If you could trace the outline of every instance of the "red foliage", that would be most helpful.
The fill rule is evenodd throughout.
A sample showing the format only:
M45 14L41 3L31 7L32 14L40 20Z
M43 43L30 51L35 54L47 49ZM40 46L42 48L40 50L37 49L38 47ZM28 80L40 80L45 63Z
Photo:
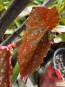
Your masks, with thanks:
M63 80L61 73L53 68L53 65L51 65L48 67L48 69L46 73L42 75L41 79L40 79L40 86L39 87L61 87L62 84L62 87L65 87L65 85L64 85L65 81ZM57 71L57 72L56 71ZM61 75L61 76L60 75ZM64 86L63 86L64 85Z
M40 65L43 61L44 55L45 57L50 47L49 34L48 28L49 29L50 29L54 28L57 24L59 19L59 15L57 10L55 9L57 8L48 9L44 7L33 7L33 8L32 12L31 12L29 17L26 23L26 29L25 34L22 38L22 43L18 51L18 60L20 68L20 73L22 78L23 77L35 71Z
M32 26L42 28L53 29L57 24L59 20L59 15L57 9L55 7L51 9L50 9L43 7L39 6L37 7L33 7L33 9L29 16L29 18L26 24L28 25L26 26L32 27L30 26L34 27Z
M0 87L11 87L11 81L10 77L12 73L11 59L11 56L10 49L16 47L16 44L15 43L11 43L13 44L9 44L8 46L0 46Z
M0 87L11 87L10 78L11 70L11 66L10 63L11 65L10 57L10 55L11 57L10 52L7 47L1 46L0 47Z

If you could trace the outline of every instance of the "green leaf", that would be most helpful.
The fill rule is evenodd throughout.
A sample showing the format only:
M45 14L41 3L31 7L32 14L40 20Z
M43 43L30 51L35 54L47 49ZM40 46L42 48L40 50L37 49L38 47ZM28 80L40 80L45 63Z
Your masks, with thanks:
M64 43L65 41L65 34L60 35L61 38Z
M4 33L7 34L11 34L15 31L13 29L9 29Z
M58 32L65 33L65 26L61 25L59 25L54 29L57 30Z
M15 82L19 73L20 69L19 68L18 62L17 62L13 70L12 82Z
M10 1L11 0L0 0L0 3L1 5L4 1L6 3Z
M2 5L0 5L0 10L1 12L4 8L4 6Z
M61 18L60 21L61 24L65 25L65 19L63 18Z
M21 24L16 18L15 23L18 28Z
M59 9L62 4L63 0L58 0L58 5Z

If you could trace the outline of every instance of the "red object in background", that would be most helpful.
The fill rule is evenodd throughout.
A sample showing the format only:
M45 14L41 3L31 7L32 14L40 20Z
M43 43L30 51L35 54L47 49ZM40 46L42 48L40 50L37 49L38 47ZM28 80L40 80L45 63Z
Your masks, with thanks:
M47 72L44 74L42 76L40 80L40 87L61 87L65 87L65 85L63 86L64 83L65 83L61 74L59 70L54 69L52 65L51 64L48 68ZM62 85L62 86L61 86L61 85Z
M23 78L24 83L26 83L28 78L28 75L24 77Z
M65 48L58 48L60 49L56 50L55 54L54 52L53 60L47 70L46 73L43 74L40 80L40 87L65 87Z

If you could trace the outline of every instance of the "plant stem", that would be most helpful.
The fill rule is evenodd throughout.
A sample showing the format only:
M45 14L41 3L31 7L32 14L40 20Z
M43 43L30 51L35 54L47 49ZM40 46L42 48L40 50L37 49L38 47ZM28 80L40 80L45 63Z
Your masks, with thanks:
M7 10L6 10L0 19L0 39L3 39L1 38L5 35L4 34L8 27L14 20L20 13L27 5L31 0L14 0Z
M9 44L13 41L14 41L17 36L18 38L18 33L19 35L22 31L23 30L26 28L25 21L22 26L21 24L21 28L20 26L16 31L17 32L15 32L7 39L2 43L1 44L1 45L5 45L5 46ZM48 7L54 2L54 0L50 1L52 0L47 0L44 4L43 6Z

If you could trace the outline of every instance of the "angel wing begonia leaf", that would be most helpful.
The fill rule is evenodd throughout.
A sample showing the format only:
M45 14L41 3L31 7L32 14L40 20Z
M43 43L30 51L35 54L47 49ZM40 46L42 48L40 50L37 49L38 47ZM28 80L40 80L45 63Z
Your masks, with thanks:
M6 47L0 46L0 87L11 87L10 78L11 70L11 68L10 65L11 67L10 62L10 58L9 60L10 56L10 53L8 49Z
M57 24L59 20L59 14L56 8L57 7L55 7L51 9L50 9L43 7L39 6L37 7L33 7L32 13L31 11L28 21L27 22L28 27L29 26L35 26L33 25L40 27L41 28L45 28L46 27L48 29L53 29ZM45 25L44 26L44 24L45 24Z
M19 57L20 57L19 62L20 66L21 70L20 68L21 77L28 75L36 70L43 61L43 59L46 55L50 47L50 42L48 38L48 31L41 39L39 43L38 44L38 45L35 50L28 54L23 57L21 57L21 53ZM47 45L47 43L48 43L48 44ZM20 52L20 51L19 50L19 52Z
M57 24L59 20L59 16L58 12L55 7L51 9L48 9L44 7L33 7L33 9L29 16L29 17L26 23L26 27L25 34L22 38L22 43L18 51L18 60L20 68L20 73L22 78L23 77L35 71L40 65L43 61L44 56L46 55L50 47L49 33L48 35L49 30L48 29L54 28Z

